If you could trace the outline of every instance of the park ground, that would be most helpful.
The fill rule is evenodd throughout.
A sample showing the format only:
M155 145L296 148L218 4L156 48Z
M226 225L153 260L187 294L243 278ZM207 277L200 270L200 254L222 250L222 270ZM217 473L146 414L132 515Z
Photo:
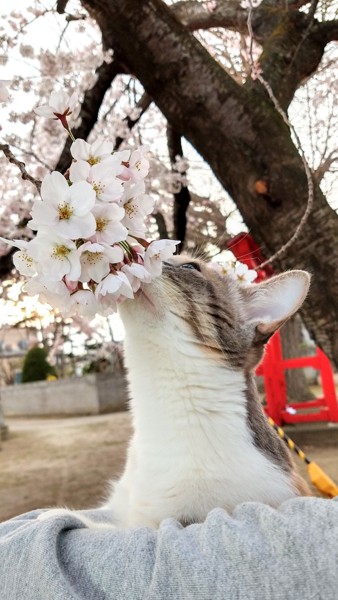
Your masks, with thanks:
M84 417L37 419L7 419L10 431L7 441L3 442L0 454L0 522L33 509L59 505L74 508L88 508L97 506L105 497L108 491L108 481L119 476L123 470L128 440L131 434L130 417L129 413L115 413L116 414ZM338 445L304 445L303 450L326 471L328 475L338 483ZM296 462L302 475L307 479L306 469L303 463L296 457Z

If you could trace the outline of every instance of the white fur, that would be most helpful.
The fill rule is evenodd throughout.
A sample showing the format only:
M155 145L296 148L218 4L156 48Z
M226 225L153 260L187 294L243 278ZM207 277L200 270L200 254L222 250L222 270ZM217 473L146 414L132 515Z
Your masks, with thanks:
M113 488L113 493L105 507L113 510L119 526L147 525L156 527L166 516L189 521L202 521L212 508L221 507L231 510L242 501L255 500L275 506L295 495L290 479L255 447L247 422L244 374L227 369L197 344L188 326L180 319L169 313L159 320L139 309L134 301L121 310L127 333L125 344L125 357L130 379L131 405L135 432L130 444L125 472Z

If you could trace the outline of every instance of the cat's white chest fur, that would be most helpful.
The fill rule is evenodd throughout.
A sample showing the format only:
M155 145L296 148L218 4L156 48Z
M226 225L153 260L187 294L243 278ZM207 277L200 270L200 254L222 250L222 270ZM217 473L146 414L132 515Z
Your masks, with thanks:
M159 328L156 323L150 332L144 333L149 324L135 318L128 332L125 347L126 361L130 376L131 405L135 432L130 444L125 472L115 485L112 495L106 506L114 511L118 524L123 526L144 525L157 526L165 517L174 517L183 522L202 521L213 507L221 507L231 510L242 501L257 500L275 506L296 494L287 475L261 452L255 445L247 420L244 373L224 368L197 343L188 327L182 327L171 314Z

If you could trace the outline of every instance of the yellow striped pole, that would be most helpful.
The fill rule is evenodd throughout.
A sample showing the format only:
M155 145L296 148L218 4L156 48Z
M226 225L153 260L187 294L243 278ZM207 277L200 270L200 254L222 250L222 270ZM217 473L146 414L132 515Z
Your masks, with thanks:
M305 454L285 432L282 428L275 423L269 416L268 420L271 426L275 429L279 436L283 439L290 449L294 451L306 464L310 480L321 493L331 498L338 496L338 487L332 479L314 462L309 459Z
M311 461L307 458L305 454L295 443L284 431L281 427L276 424L269 416L268 418L269 422L272 427L276 430L279 436L283 439L290 449L294 451L306 464L310 464Z

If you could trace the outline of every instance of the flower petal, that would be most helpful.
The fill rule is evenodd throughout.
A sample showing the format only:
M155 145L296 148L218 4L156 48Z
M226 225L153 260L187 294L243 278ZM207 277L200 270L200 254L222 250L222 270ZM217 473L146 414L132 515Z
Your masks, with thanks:
M114 148L114 144L112 142L108 142L102 139L98 139L92 144L91 145L91 155L94 157L99 157L102 159L107 158L105 157L111 156Z
M69 186L67 181L65 177L60 173L54 170L52 173L46 175L43 179L41 187L41 196L44 201L49 202L57 203L66 201L69 197Z
M68 107L69 109L69 98L67 93L63 90L59 90L57 91L53 91L51 92L48 104L52 108L54 112L61 114L63 114Z
M44 105L37 107L34 109L34 113L35 113L39 116L45 117L47 118L51 118L55 119L55 117L54 113L52 109L49 105Z
M95 193L91 185L84 181L80 181L82 182L77 182L72 185L69 191L70 195L70 204L74 207L76 211L76 215L82 216L86 214L94 207L95 201Z
M76 139L71 146L70 150L73 157L77 160L82 160L87 161L91 155L90 150L91 149L91 145L84 140L82 139Z
M73 162L70 168L69 175L71 182L87 181L90 175L91 168L88 162L81 160L77 160L77 162Z

